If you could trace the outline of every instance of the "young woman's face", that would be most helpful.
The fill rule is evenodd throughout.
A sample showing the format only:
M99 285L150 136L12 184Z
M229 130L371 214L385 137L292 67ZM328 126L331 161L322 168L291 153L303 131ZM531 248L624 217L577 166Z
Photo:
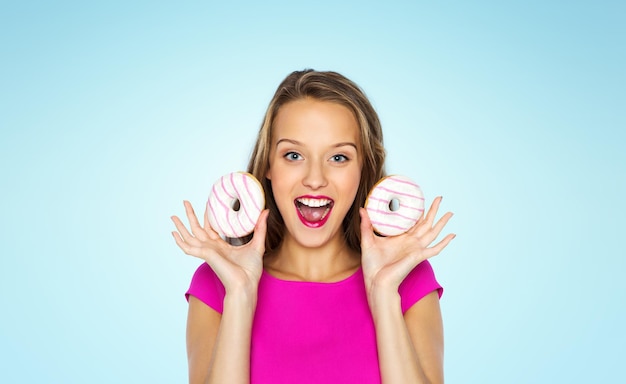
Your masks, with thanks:
M266 177L270 179L275 200L286 226L285 240L293 240L306 247L319 247L331 241L343 240L341 224L353 202L359 186L362 162L359 143L359 130L357 121L349 109L339 104L311 99L302 99L283 105L275 117L271 141L270 166Z

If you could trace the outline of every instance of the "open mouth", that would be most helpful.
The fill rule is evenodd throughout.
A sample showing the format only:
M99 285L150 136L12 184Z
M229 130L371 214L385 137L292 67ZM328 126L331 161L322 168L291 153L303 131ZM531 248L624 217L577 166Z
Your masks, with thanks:
M295 203L300 220L308 227L315 228L321 227L327 220L334 204L333 200L327 197L311 196L304 196L296 199Z

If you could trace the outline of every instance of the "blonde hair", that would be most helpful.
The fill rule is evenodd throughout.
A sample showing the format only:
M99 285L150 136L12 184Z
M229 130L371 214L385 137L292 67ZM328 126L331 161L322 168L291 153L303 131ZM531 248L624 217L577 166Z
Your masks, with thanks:
M296 71L287 76L279 86L269 105L259 132L248 166L248 172L254 175L261 183L264 189L267 207L270 211L266 241L266 253L270 253L279 247L285 230L284 222L275 202L270 181L265 177L268 171L273 123L280 108L291 101L308 98L340 104L352 111L358 123L360 134L360 152L363 158L360 184L353 204L346 215L342 225L347 245L352 249L360 253L360 217L358 211L359 207L363 207L368 193L377 181L385 175L384 166L385 152L381 125L377 114L362 90L355 83L338 73L330 71L320 72L309 69L302 71Z

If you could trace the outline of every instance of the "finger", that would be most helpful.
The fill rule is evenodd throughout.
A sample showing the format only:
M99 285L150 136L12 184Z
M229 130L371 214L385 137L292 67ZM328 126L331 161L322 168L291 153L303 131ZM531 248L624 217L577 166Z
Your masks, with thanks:
M428 226L431 227L433 223L440 205L442 198L442 196L437 196L434 200L431 205L426 216L425 222L428 223Z
M182 222L177 216L172 216L171 219L173 221L176 228L178 232L184 241L186 242L193 238L193 237Z
M442 216L438 221L433 228L434 231L438 234L442 231L445 226L453 216L454 215L452 212L448 212Z
M433 228L429 230L423 235L424 245L427 245L433 242L439 235L447 224L450 219L452 218L453 214L452 212L448 212L442 216L438 221Z
M176 243L183 252L188 255L193 256L200 259L204 259L201 255L200 251L202 251L197 247L192 245L184 241L178 233L174 231L172 234Z
M374 240L374 229L366 209L364 208L359 208L359 212L361 220L360 226L361 236L361 247L364 249L370 248L373 244Z
M415 229L412 233L414 233L418 236L423 236L432 229L433 223L437 213L442 197L438 195L433 201L425 217L416 224Z
M456 234L448 234L445 238L435 245L433 247L427 248L424 250L423 255L427 258L429 258L438 255L456 236Z
M418 218L415 223L406 233L410 235L418 231L422 222L424 221L425 217L425 212L426 211L422 210L421 214Z
M181 250L187 254L189 254L190 248L189 244L184 241L178 232L173 231L172 234L176 243Z
M185 210L189 221L190 227L192 234L200 240L206 240L207 234L200 225L194 210L190 202L188 201L184 201Z
M261 213L258 219L253 233L253 237L251 241L251 245L263 256L265 249L265 241L267 230L267 221L269 214L269 209L264 209Z
M211 225L210 224L208 217L208 206L205 210L204 217L204 229L208 235L210 239L215 240L219 239L221 238L219 234L215 231L213 229Z
M425 218L425 211L426 210L422 209L420 215L415 222L412 227L407 230L406 234L410 236L416 233L421 228L421 224L424 222Z

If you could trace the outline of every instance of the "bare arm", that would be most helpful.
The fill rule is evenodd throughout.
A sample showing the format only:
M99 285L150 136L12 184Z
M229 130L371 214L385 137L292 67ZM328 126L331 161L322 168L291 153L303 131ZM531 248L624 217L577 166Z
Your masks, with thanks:
M186 338L189 376L189 384L195 384L206 383L210 369L211 361L221 318L221 314L205 304L194 296L190 296L188 313Z
M418 383L443 383L443 329L437 293L433 292L416 303L403 316L401 308L401 300L398 290L400 284L413 268L421 262L440 253L456 235L449 234L437 244L430 246L441 232L452 215L449 211L435 225L434 220L442 198L436 198L426 216L421 218L407 233L399 236L383 238L375 236L367 212L361 208L362 263L369 306L374 320L382 381L387 384Z
M435 383L444 383L444 371L443 367L444 357L444 332L438 293L433 291L415 304L403 315L416 352L416 356L426 377L426 382Z
M217 312L193 296L190 296L187 330L187 348L190 384L219 383L249 383L250 349L251 332L254 309L246 300L224 298L224 311L222 315Z
M190 296L187 331L187 350L189 362L189 383L250 383L250 344L252 323L256 305L258 284L262 270L266 222L268 211L264 211L258 221L252 241L242 246L233 246L225 242L210 227L206 213L204 227L200 226L190 204L185 202L186 211L190 224L191 234L177 217L172 217L178 231L173 233L176 243L185 253L205 260L212 268L224 286L226 292L223 310L221 315L194 297Z
M437 292L434 291L413 305L403 316L401 310L400 299L396 292L396 297L379 297L380 304L375 306L373 313L376 330L380 369L383 383L443 383L443 329Z

